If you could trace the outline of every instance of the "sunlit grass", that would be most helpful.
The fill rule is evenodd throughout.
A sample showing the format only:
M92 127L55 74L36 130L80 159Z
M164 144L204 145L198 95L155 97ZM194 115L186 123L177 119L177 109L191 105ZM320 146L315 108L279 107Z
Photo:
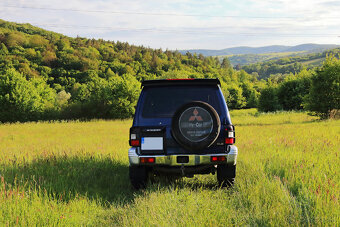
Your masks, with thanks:
M256 125L260 126L264 125L285 124L305 123L315 121L317 120L317 117L307 115L306 112L286 111L271 112L267 113L262 112L258 112L257 109L247 109L245 110L238 110L230 111L230 115L232 120L232 123L237 126Z
M339 204L340 186L339 168L340 160L340 121L319 121L303 112L284 112L268 114L260 114L254 109L231 112L232 121L236 125L239 153L237 169L237 182L233 189L218 188L214 175L205 175L182 179L170 183L162 181L150 182L146 190L136 192L132 190L128 178L128 134L132 121L109 121L9 124L0 125L0 225L94 225L163 226L184 225L188 226L207 225L211 226L240 225L312 225L316 226L325 225L338 226L340 222L340 208Z

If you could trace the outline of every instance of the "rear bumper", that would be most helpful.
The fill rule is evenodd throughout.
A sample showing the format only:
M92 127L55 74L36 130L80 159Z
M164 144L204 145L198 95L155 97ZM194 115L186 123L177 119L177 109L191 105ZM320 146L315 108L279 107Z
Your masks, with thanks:
M140 157L155 157L155 163L147 164L155 166L159 165L168 166L189 166L210 165L219 164L223 163L231 165L236 165L238 150L236 146L230 145L228 148L228 153L208 154L201 155L197 154L191 154L185 155L187 154L169 155L137 155L136 148L132 147L130 148L128 153L130 165L140 165ZM222 162L212 162L211 159L212 156L222 156L226 157L226 160ZM188 162L184 163L179 163L178 158L177 157L181 156L188 156Z

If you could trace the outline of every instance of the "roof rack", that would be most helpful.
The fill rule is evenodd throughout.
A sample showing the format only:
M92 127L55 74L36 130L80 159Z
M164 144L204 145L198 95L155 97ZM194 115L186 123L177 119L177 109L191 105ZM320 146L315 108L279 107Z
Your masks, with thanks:
M154 80L150 80L142 81L141 87L148 86L155 86L174 85L221 85L219 79L198 79L191 78L187 79L172 79Z

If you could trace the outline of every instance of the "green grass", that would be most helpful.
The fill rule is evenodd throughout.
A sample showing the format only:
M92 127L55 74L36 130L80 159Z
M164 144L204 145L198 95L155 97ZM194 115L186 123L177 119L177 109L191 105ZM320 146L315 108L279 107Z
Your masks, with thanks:
M320 121L302 112L282 112L267 114L260 114L254 109L230 112L237 131L237 144L239 151L237 170L237 181L233 189L217 188L214 175L204 175L181 179L170 183L162 181L150 182L146 190L138 191L132 190L128 178L128 134L131 121L108 121L7 124L0 125L0 226L10 226L14 225L31 226L59 225L64 226L77 225L104 226L108 225L143 226L192 226L259 225L284 226L289 225L340 226L340 208L339 204L340 186L339 172L340 168L340 120Z

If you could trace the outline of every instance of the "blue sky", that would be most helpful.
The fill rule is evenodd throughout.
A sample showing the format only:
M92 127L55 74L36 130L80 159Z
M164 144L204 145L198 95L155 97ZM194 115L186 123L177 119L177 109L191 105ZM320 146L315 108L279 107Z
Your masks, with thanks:
M160 1L150 0L126 0L122 1L112 0L52 0L48 1L38 0L0 0L0 18L5 20L22 23L28 23L73 37L78 36L90 38L101 38L108 40L128 42L132 44L148 46L153 48L174 49L221 49L229 47L242 46L291 45L306 43L333 44L340 44L340 1L302 0L270 0L266 1L254 0L211 0L207 1L191 0L164 0Z

